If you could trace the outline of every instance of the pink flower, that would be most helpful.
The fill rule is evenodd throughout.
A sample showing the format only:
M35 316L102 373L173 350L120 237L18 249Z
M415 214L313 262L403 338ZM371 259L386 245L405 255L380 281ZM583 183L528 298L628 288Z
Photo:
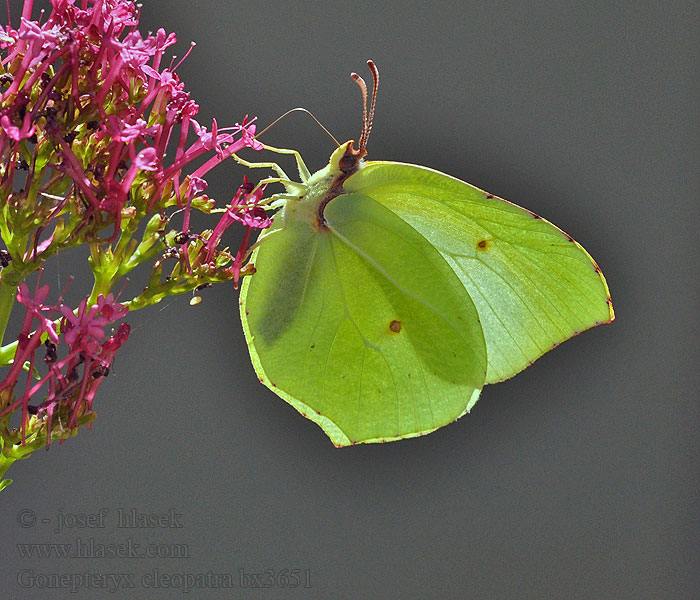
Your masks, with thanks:
M202 194L208 187L208 183L203 179L198 177L190 176L188 179L188 197L193 198L198 195Z
M26 327L22 327L24 331L31 332L31 319L37 319L40 325L38 331L47 333L49 337L54 343L58 343L59 339L53 321L44 315L55 311L55 307L44 304L49 294L49 286L45 285L38 288L33 298L26 283L22 282L19 287L16 300L27 308L27 316L25 320Z
M97 306L87 307L87 300L83 300L79 305L77 315L72 309L65 305L60 306L60 311L64 317L61 329L64 340L73 350L84 351L92 355L99 351L101 341L104 337L104 327L109 324L110 320L100 314Z
M150 171L158 171L158 166L159 158L154 148L146 148L138 153L133 160L133 167L139 170Z
M113 322L124 318L128 312L128 307L115 301L113 294L109 293L106 297L100 294L97 299L98 312L110 322Z
M212 150L216 148L219 152L221 151L219 146L220 142L218 135L218 127L215 118L212 123L212 131L208 132L206 127L202 127L195 119L191 119L191 123L199 140L204 148L207 150Z
M254 206L247 209L241 214L235 214L234 218L242 223L246 226L252 228L263 229L267 228L271 225L272 220L262 207Z
M262 150L265 146L255 138L256 126L253 119L248 123L246 123L248 116L246 115L241 124L236 124L234 127L234 131L240 133L242 138L246 143L249 146L255 150Z
M10 25L5 28L0 24L0 49L5 49L14 46L17 42L19 38L19 34L16 30L12 29Z
M160 131L161 126L157 124L149 128L145 120L138 118L135 123L131 124L124 120L119 119L115 114L108 117L109 131L115 141L128 143L140 138L148 136L153 137Z
M0 117L0 125L7 136L11 139L18 142L24 139L27 139L33 135L36 129L33 125L30 126L28 115L24 118L21 128L12 124L8 116L5 114Z

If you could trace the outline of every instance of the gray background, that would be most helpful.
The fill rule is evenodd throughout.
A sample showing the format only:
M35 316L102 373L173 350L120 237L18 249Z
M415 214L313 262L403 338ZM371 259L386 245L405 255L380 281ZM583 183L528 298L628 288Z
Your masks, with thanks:
M2 597L69 598L67 590L20 589L16 573L26 567L38 573L135 573L137 589L129 592L83 591L79 597L179 598L177 589L146 590L138 583L143 573L247 573L296 568L310 570L312 589L200 590L189 595L198 598L691 598L698 585L697 236L698 210L698 7L696 2L605 2L457 3L343 2L293 3L170 0L144 3L143 28L178 32L180 57L191 39L199 44L178 71L200 104L203 123L216 116L221 126L255 114L264 125L291 107L306 106L342 140L359 136L361 98L348 72L367 73L363 61L372 57L382 70L382 83L369 157L429 165L538 212L573 235L598 260L610 285L618 320L572 339L508 382L486 388L471 415L427 437L384 445L334 449L322 431L258 383L249 361L237 312L237 293L227 284L207 291L197 308L182 296L131 316L133 334L96 401L99 417L92 430L10 469L15 482L2 495ZM16 543L71 543L77 537L101 543L185 543L188 559L21 559ZM300 149L311 169L323 167L334 145L309 119L296 114L267 135L267 143ZM142 512L181 512L184 528L127 530L116 528L116 510L135 507ZM53 531L58 513L94 513L107 508L106 528ZM227 202L245 172L231 163L210 176L211 195ZM20 528L16 518L21 509L33 510L39 520L33 528Z

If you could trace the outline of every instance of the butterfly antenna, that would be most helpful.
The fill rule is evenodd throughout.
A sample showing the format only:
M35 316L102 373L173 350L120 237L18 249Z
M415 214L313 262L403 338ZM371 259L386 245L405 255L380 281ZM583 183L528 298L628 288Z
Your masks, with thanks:
M255 140L268 131L280 121L292 113L297 112L303 112L309 116L334 142L338 147L341 145L338 141L320 121L308 110L301 107L297 107L286 112L272 122L261 131L254 136Z
M373 79L373 89L369 112L367 108L368 93L367 86L363 78L355 72L351 73L351 77L358 85L362 91L363 101L363 123L361 136L358 143L360 151L365 150L372 127L375 109L377 92L379 81L379 75L377 67L372 60L368 60L367 64L372 73Z
M376 101L379 82L379 73L375 64L372 60L368 60L367 64L372 73L373 79L373 87L371 103L367 120L365 121L364 134L364 147L367 143L371 132L375 111Z
M361 135L359 141L359 149L364 149L366 133L367 113L367 99L368 93L366 84L363 78L357 73L353 72L351 75L352 79L357 83L361 90L363 99L363 115L362 122L363 122Z

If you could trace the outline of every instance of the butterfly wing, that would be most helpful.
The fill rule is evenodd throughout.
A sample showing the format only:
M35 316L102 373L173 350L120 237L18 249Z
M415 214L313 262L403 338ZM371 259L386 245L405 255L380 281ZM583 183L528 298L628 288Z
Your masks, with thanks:
M322 231L302 221L285 222L280 214L252 258L257 273L245 279L241 292L241 316L253 363L261 381L310 419L320 425L336 445L398 439L427 433L460 417L476 402L486 374L486 347L475 307L457 276L440 253L413 228L381 204L362 194L346 194L333 199L324 209L328 228Z
M454 270L467 290L477 309L486 341L488 362L486 384L512 377L559 343L588 328L611 321L614 317L607 284L598 266L585 249L557 227L533 213L450 176L428 168L399 163L378 161L367 163L344 183L345 191L366 195L381 203L423 235L442 255Z

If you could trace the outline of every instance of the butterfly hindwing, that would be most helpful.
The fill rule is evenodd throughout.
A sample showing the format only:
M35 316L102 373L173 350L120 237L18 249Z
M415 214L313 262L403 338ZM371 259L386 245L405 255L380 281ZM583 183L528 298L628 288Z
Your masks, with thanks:
M320 425L336 445L397 439L427 433L458 418L477 400L486 372L486 348L476 308L448 262L420 233L377 201L363 194L342 194L331 201L325 209L326 227L320 229L300 220L282 224L283 214L277 216L274 230L252 256L257 272L244 280L241 295L241 313L253 363L262 381L306 416Z

